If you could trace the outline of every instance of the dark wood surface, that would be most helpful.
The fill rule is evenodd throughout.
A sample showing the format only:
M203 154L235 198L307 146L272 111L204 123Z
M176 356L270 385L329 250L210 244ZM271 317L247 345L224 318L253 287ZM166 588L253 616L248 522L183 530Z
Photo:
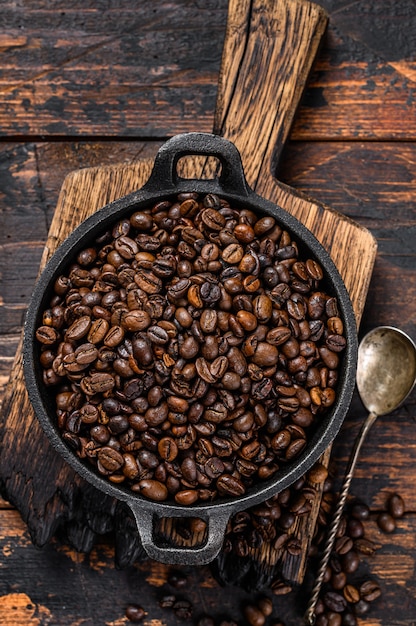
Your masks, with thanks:
M132 162L153 156L165 137L187 130L212 131L227 10L227 2L173 2L133 3L125 2L33 2L20 6L6 2L0 7L2 64L0 188L1 215L0 244L1 259L0 376L4 391L18 345L23 319L63 180L69 172L86 167ZM416 151L415 68L416 10L413 1L320 2L329 13L329 27L277 174L280 180L325 203L370 230L378 241L378 252L360 333L379 324L396 324L415 337L415 247ZM114 565L113 537L101 534L85 554L73 549L59 532L41 549L34 546L19 511L9 503L10 494L4 488L0 513L0 624L123 624L126 604L139 601L148 610L148 618L175 624L177 619L159 607L156 600L167 588L168 569L147 560L119 571ZM372 521L371 532L382 547L367 565L382 585L383 597L361 624L414 625L416 610L414 573L416 516L416 437L414 421L415 392L403 408L377 423L366 442L352 491L370 504L375 514L392 490L402 493L408 510L395 535L381 535ZM207 567L188 571L190 583L187 593L196 605L195 616L207 610L241 619L241 605L251 596L237 587L221 588ZM356 397L332 453L341 470L365 411ZM298 594L275 598L275 611L288 625L300 623ZM39 536L39 546L48 538Z

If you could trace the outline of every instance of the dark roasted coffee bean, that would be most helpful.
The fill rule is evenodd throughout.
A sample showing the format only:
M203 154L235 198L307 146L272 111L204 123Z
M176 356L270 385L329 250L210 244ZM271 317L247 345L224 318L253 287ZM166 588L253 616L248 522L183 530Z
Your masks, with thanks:
M148 312L141 310L136 309L132 310L123 312L121 320L121 324L124 330L132 332L142 331L149 327L151 323L151 318Z
M108 447L103 447L98 450L97 455L99 461L104 469L113 472L118 471L122 466L124 462L123 456L118 452L112 448Z
M59 334L57 330L51 326L41 326L36 329L36 338L39 342L45 346L50 346L57 342L59 338Z
M65 335L67 341L76 341L81 339L87 335L90 329L91 325L91 318L88 316L82 316L73 322L66 332Z
M183 572L174 570L170 572L168 578L168 584L177 589L185 589L188 585L188 577Z
M360 564L360 558L358 554L354 549L342 556L342 566L346 574L350 574L355 572L358 568Z
M193 607L191 603L187 600L177 600L173 605L173 609L177 617L182 620L189 620L192 616L193 611Z
M387 509L391 516L395 519L399 519L404 516L405 510L405 506L403 498L398 494L393 494L388 498L387 505Z
M245 491L244 483L238 479L228 474L224 474L220 476L216 482L217 489L221 495L232 496L239 496L244 495Z
M220 231L225 225L226 221L222 214L215 208L211 207L201 212L201 218L204 225L209 229L215 231Z
M75 354L75 359L78 364L85 365L89 365L97 359L98 355L98 350L94 345L89 343L85 343L78 347L75 351L74 356Z
M130 621L134 623L138 623L142 621L146 615L146 611L144 610L142 606L135 604L131 604L127 606L125 614L126 614L126 618Z
M369 507L365 504L360 502L355 502L352 506L350 510L351 516L355 519L360 520L360 521L368 519L370 515L370 511Z
M356 618L354 614L349 612L344 612L342 615L342 626L357 626L357 622Z
M352 539L345 535L338 538L335 543L334 548L337 553L341 555L345 554L350 551L353 547L354 544Z
M266 618L265 614L261 610L260 608L252 604L247 604L243 610L244 616L250 626L262 626L265 624Z
M359 590L359 593L362 599L366 602L373 602L381 596L381 590L377 582L370 580L361 583Z
M396 528L396 522L394 517L390 513L386 512L381 512L377 518L377 525L383 532L388 533L393 533Z
M347 603L344 597L340 594L336 592L328 591L323 595L323 601L326 607L330 610L336 613L341 613L346 609Z
M176 596L172 594L168 595L164 595L159 601L159 605L160 607L165 609L172 608L177 600Z

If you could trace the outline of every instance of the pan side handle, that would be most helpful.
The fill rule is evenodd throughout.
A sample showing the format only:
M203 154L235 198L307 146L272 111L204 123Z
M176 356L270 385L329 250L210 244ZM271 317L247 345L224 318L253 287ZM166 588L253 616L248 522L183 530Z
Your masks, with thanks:
M176 565L200 565L207 564L213 561L220 551L223 545L226 528L230 515L230 510L226 509L218 511L213 509L212 513L201 510L197 515L207 523L207 537L205 542L202 546L188 547L172 546L165 543L158 543L155 534L155 527L158 517L157 513L150 508L145 507L140 503L130 501L129 505L134 515L142 545L149 557L161 563ZM182 515L187 515L185 510Z

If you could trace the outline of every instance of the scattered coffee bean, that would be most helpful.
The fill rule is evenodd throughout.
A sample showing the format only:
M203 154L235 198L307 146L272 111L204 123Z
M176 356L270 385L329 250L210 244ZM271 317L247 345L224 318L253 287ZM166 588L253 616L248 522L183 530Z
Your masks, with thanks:
M386 533L393 533L396 528L396 522L394 518L390 513L386 512L380 512L377 518L377 524L382 531Z
M253 604L247 604L244 608L243 612L245 618L250 625L251 626L262 626L265 624L266 618L265 614L261 610L260 608Z
M144 610L142 606L135 604L129 604L126 609L126 613L125 613L128 620L134 623L138 623L142 621L146 615L146 611Z
M403 498L398 494L392 494L389 498L387 502L387 509L391 516L395 519L399 519L404 516L405 510L405 506Z

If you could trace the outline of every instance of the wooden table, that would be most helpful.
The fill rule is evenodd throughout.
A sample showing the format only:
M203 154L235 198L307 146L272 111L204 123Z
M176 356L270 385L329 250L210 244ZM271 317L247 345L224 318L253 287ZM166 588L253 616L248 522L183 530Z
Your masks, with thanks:
M62 183L69 172L87 167L133 162L153 156L166 137L191 130L212 131L218 78L227 13L226 0L208 0L202 3L155 1L151 3L113 2L65 2L34 0L23 8L11 3L2 3L2 78L0 112L1 141L1 262L0 373L3 394L17 349L24 315ZM365 0L355 3L325 0L319 3L329 12L329 26L278 173L279 179L326 204L370 230L378 241L378 252L360 333L380 324L398 325L416 339L415 210L416 150L415 65L416 11L413 0ZM3 554L0 570L0 625L125 624L125 605L135 601L147 608L147 619L176 625L176 618L158 606L159 595L171 590L166 580L170 569L149 561L116 570L112 537L102 536L87 554L73 550L59 531L42 549L34 546L18 509L9 504L10 494L3 488L4 501L0 501L0 542ZM368 562L369 571L379 580L384 595L361 624L408 625L416 623L416 591L414 583L416 514L416 435L413 417L416 393L412 393L405 406L376 424L365 445L353 486L353 493L367 502L374 511L368 532L382 547ZM234 618L241 623L241 604L251 601L253 595L238 588L219 587L208 567L187 570L190 582L186 594L195 604L195 617L205 611ZM392 536L378 532L374 519L391 491L399 491L405 499L407 512ZM332 452L341 472L364 411L357 396ZM300 623L298 596L274 597L275 612L289 626Z

